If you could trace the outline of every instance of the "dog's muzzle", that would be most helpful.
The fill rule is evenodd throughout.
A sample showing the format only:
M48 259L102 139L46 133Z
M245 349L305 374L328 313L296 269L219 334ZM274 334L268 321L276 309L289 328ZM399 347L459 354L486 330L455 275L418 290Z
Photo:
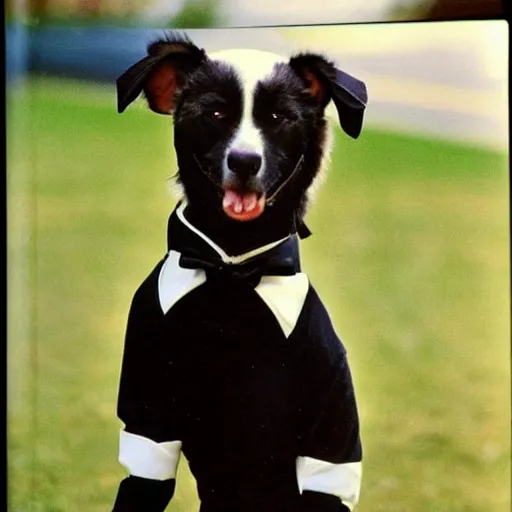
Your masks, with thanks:
M266 205L272 206L283 189L290 184L301 169L304 158L303 153L299 158L293 170L282 182L278 182L276 187L268 196L261 189L261 181L256 177L262 166L262 157L258 153L234 150L227 155L228 176L223 185L219 184L202 166L196 154L193 155L199 169L219 190L219 194L222 195L222 209L229 217L239 221L248 221L259 217L263 212Z

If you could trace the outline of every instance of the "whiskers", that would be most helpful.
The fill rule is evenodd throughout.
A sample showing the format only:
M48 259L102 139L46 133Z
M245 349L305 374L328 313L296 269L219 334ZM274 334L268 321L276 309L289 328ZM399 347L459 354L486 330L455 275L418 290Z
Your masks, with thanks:
M302 165L304 159L304 155L302 154L299 159L295 167L291 173L277 188L266 200L266 204L270 205L271 207L274 203L278 195L283 189L292 179L300 169Z
M200 161L195 153L193 153L193 157L199 169L209 180L216 188L219 195L222 195L223 188L211 174L210 172L211 168L211 166L207 169L205 170Z

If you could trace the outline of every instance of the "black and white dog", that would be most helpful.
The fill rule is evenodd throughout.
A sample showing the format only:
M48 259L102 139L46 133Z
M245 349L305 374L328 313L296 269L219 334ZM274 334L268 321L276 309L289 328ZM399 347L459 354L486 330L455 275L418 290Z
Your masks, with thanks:
M297 238L309 235L303 220L310 193L329 152L329 132L324 110L332 99L343 130L354 139L360 134L367 98L365 85L320 55L303 53L288 59L256 50L228 50L208 55L183 35L172 33L148 46L148 55L128 69L117 81L119 113L143 92L152 111L174 116L174 139L183 197L168 221L168 252L136 291L129 314L119 391L118 414L126 427L121 431L119 460L131 473L119 486L114 511L163 512L173 495L178 462L182 450L196 479L203 512L339 512L353 509L359 498L362 452L355 396L345 350L335 332L324 306L300 267Z

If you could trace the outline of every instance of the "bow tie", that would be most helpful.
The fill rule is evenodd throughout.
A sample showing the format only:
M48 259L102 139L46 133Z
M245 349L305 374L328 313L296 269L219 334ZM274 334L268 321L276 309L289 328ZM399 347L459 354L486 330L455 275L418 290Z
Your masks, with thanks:
M265 254L261 256L252 258L244 263L238 264L227 263L217 257L206 257L192 249L187 249L181 255L179 261L180 267L190 269L201 269L205 271L208 281L221 285L230 284L240 284L249 286L253 288L258 284L263 275L269 275L290 276L296 274L295 264L291 257L281 257Z

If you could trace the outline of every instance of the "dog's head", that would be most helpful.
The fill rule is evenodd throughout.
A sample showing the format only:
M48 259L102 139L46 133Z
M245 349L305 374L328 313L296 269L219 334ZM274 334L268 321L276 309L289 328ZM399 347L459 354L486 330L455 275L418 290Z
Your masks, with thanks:
M308 190L316 177L329 150L325 108L332 100L337 110L341 127L350 137L357 138L360 134L367 97L364 83L336 68L332 62L317 54L302 53L290 58L283 58L272 53L254 50L230 50L209 54L192 43L186 36L173 33L149 45L147 56L128 69L118 80L118 109L120 113L143 92L153 112L174 115L174 133L180 180L189 203L213 215L221 214L236 221L252 221L279 211L280 217L301 218L304 213Z

